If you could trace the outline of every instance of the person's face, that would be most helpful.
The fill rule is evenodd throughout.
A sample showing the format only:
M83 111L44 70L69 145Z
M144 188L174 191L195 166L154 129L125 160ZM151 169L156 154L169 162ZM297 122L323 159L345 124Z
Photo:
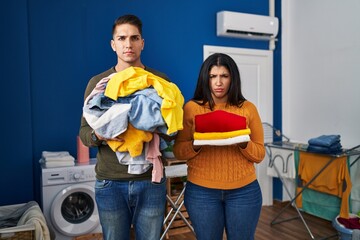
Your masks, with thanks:
M144 46L144 40L141 35L137 27L133 25L127 24L121 24L116 27L114 33L113 38L111 41L111 45L112 49L117 53L118 61L124 63L128 64L132 66L139 66L141 63L140 56Z
M209 74L209 84L213 100L214 100L215 104L220 103L226 103L228 98L228 93L230 86L231 81L231 77L229 72L227 68L223 66L213 66L210 71Z

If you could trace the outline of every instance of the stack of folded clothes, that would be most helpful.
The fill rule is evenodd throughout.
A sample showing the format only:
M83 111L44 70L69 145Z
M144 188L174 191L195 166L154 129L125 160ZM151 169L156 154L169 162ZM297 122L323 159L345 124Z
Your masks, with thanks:
M210 145L221 146L234 144L244 142L250 141L250 129L246 127L246 118L238 115L221 110L217 110L215 111L195 116L195 126L194 141L194 145Z
M308 140L308 146L307 151L311 152L329 154L337 154L342 152L342 146L340 142L340 135L321 135L321 136Z
M41 157L40 162L44 167L48 168L57 167L74 166L75 164L75 158L68 153L70 152L64 151L53 152L49 151L43 151L42 154L42 159Z

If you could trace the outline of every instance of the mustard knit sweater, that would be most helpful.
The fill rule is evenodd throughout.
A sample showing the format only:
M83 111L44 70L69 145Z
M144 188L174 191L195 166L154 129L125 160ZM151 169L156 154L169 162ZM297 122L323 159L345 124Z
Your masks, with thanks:
M256 107L250 101L245 101L242 107L230 106L226 106L226 104L217 104L214 110L222 110L246 117L247 127L251 129L250 141L244 149L238 145L220 146L203 146L196 152L193 147L193 137L195 129L194 121L195 115L211 112L208 106L202 106L193 101L189 101L184 106L184 117L183 119L184 129L179 131L174 145L174 154L177 159L187 160L188 170L188 180L195 184L205 187L217 189L233 189L242 187L256 180L256 175L254 163L259 163L264 159L265 155L264 139L262 123Z

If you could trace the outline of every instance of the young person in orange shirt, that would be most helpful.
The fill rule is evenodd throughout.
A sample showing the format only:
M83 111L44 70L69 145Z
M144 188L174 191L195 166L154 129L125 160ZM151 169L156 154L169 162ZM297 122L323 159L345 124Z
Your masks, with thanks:
M262 204L261 190L256 177L255 165L261 162L265 158L264 138L262 124L259 114L255 105L245 99L241 91L241 81L239 71L236 64L232 58L225 54L217 53L208 57L201 66L194 97L184 105L184 130L179 131L174 144L174 155L179 159L187 160L188 170L188 180L185 193L185 205L198 240L221 240L225 229L228 240L253 240L259 218ZM236 142L229 145L194 145L194 134L196 130L195 117L204 114L213 113L221 115L221 111L233 114L240 119L245 119L246 129L250 129L249 140L245 142ZM220 117L217 121L219 127L230 123Z

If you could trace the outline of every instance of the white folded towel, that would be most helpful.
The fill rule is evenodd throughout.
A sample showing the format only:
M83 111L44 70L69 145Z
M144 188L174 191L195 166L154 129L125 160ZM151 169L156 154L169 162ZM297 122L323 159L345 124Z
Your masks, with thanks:
M70 155L68 151L44 151L42 152L42 156L43 158L52 157L59 157L66 156Z
M53 152L47 151L43 151L42 153L42 157L46 162L55 161L75 161L75 158L68 153L70 152L64 151Z
M46 161L42 158L43 159L40 159L39 163L41 163L43 167L49 168L58 167L73 166L75 165L75 161L74 160L62 161L63 160L57 161Z
M199 145L197 146L205 145L222 146L235 144L245 142L251 141L249 135L240 135L242 136L238 136L224 139L204 140L194 140L193 145Z

